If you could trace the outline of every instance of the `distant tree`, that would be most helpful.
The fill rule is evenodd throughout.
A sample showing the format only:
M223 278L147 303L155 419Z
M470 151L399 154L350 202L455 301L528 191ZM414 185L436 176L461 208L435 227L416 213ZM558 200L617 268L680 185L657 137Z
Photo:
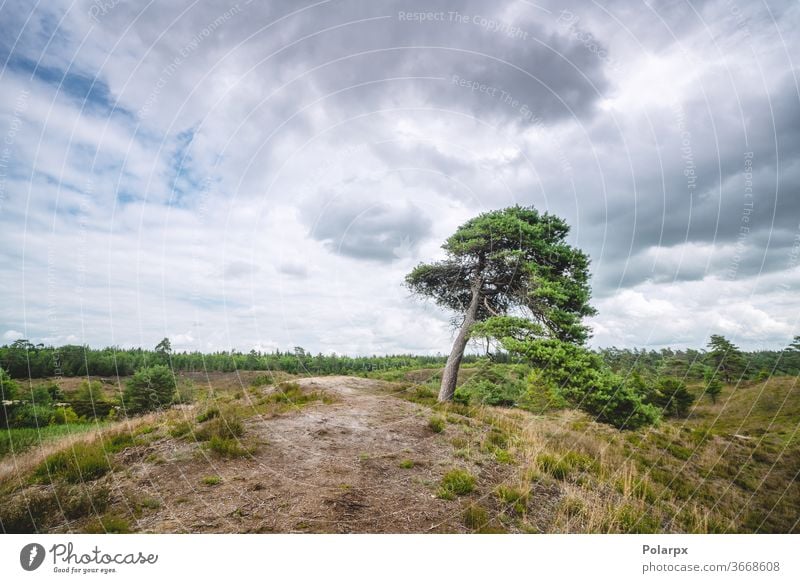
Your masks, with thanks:
M684 417L688 414L690 408L694 401L694 397L687 389L685 383L678 379L668 377L660 380L656 385L656 389L650 396L647 402L651 403L661 409L665 415L671 416Z
M711 399L713 403L716 403L718 397L722 391L723 385L713 369L710 368L706 370L705 377L705 392Z
M736 378L742 375L746 367L744 356L738 347L721 335L711 335L708 345L709 351L706 358L709 364L726 383L730 383Z
M565 243L569 228L562 219L529 207L516 206L482 214L462 224L442 246L446 253L446 259L433 263L417 265L406 277L406 284L413 293L432 298L437 304L456 313L456 321L460 327L444 369L438 400L451 401L455 391L458 371L474 324L494 316L501 316L519 310L529 317L539 337L581 344L588 338L588 328L582 324L582 318L596 313L589 303L590 293L587 255Z
M0 401L5 400L12 400L18 398L19 392L19 386L17 382L13 380L3 368L0 368Z
M800 335L795 335L793 340L786 349L786 351L796 353L800 353Z
M126 410L131 413L138 413L155 410L169 406L172 402L176 389L176 384L173 372L165 365L156 365L138 370L126 384L123 399Z
M90 403L104 401L103 386L100 381L83 380L80 384L74 395L73 400L78 401L82 401Z
M168 355L172 353L172 349L171 344L169 338L165 337L155 346L155 352Z

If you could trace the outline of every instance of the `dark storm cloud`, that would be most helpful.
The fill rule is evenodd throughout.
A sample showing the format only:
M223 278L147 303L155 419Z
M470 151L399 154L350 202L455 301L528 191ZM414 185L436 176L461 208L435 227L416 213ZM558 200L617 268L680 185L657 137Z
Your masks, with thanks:
M510 106L513 101L523 103L548 122L590 112L607 85L602 63L575 39L554 29L555 15L542 13L540 20L510 21L502 16L504 4L435 2L402 2L342 2L316 10L313 22L307 22L296 34L327 30L313 40L291 49L286 58L303 61L310 68L323 66L312 74L311 81L321 94L363 85L332 102L349 110L396 103L399 97L408 97L403 105L424 105L468 113L490 122L520 123L519 106ZM422 77L427 79L405 84L371 83L378 80L401 77ZM327 28L356 20L366 21L332 30ZM417 17L417 12L435 16Z
M391 204L363 198L352 198L338 197L332 199L317 211L307 210L307 220L313 224L310 234L313 239L323 242L333 252L353 258L383 262L390 262L404 256L415 249L420 243L430 235L432 222L419 208L412 204Z

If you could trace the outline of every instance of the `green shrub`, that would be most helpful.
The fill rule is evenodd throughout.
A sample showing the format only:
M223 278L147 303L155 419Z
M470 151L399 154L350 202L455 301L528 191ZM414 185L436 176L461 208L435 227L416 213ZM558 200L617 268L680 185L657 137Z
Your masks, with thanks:
M11 378L5 370L0 366L0 400L13 400L19 398L19 386L17 382Z
M650 392L645 399L645 402L651 404L662 411L664 415L668 416L685 417L688 413L691 406L694 402L695 398L687 389L685 383L678 379L674 378L662 378L656 385L654 390Z
M101 402L105 401L103 386L100 381L83 380L80 384L77 390L73 396L73 399L77 401L96 402Z
M413 460L409 459L404 459L398 464L400 468L405 469L410 469L414 467L415 466L415 462Z
M514 458L512 454L508 450L497 448L494 453L495 454L495 458L499 463L508 464L514 464Z
M445 499L453 499L457 496L462 496L470 493L474 490L475 484L475 478L469 472L459 469L454 469L445 474L441 481L438 493L439 497Z
M482 360L478 365L476 373L466 382L457 389L454 396L455 401L464 404L481 404L495 406L514 406L522 397L526 390L525 383L509 374L508 368L496 365L487 360Z
M9 426L15 428L34 428L45 427L51 423L55 411L51 406L30 403L26 403L13 408L9 421Z
M258 387L267 386L274 384L274 375L266 373L257 375L250 381L250 386L254 387Z
M660 417L658 410L651 405L643 402L643 397L632 384L627 384L607 367L600 356L581 346L553 339L531 339L519 340L510 337L502 339L503 346L511 352L522 355L534 366L539 368L542 379L553 386L557 387L566 400L594 416L596 420L623 429L632 429L656 423Z
M57 382L53 381L45 381L37 384L37 390L46 391L50 402L63 402L66 398L61 388Z
M204 477L201 481L203 484L211 486L220 484L223 481L221 477L217 475L209 476Z
M124 394L124 401L127 411L133 413L138 413L156 410L168 406L172 403L176 390L175 378L172 372L167 366L157 365L141 369L135 373L131 379L127 382Z
M52 423L58 425L78 423L78 414L70 407L59 407L54 410L52 418Z

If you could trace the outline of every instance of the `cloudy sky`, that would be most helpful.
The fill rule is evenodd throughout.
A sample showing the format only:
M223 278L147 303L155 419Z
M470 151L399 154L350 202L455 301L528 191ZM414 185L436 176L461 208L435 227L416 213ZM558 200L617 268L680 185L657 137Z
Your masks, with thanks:
M592 257L595 346L702 346L710 333L723 333L747 348L783 347L800 329L800 36L800 5L795 1L465 1L197 1L91 0L9 1L0 7L0 344L23 336L37 342L151 346L168 335L177 349L290 348L342 353L448 352L452 336L448 314L409 296L402 278L416 263L441 257L440 244L460 223L480 212L520 203L559 214L572 226L571 241Z

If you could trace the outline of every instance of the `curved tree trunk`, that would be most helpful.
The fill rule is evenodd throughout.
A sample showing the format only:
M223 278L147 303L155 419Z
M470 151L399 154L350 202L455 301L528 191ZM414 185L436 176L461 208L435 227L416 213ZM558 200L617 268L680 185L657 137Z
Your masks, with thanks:
M457 376L464 353L470 334L470 327L475 323L481 294L482 281L479 277L473 282L472 289L472 296L470 304L466 313L464 321L455 340L443 372L441 385L438 400L440 402L445 402L452 399L456 388Z

